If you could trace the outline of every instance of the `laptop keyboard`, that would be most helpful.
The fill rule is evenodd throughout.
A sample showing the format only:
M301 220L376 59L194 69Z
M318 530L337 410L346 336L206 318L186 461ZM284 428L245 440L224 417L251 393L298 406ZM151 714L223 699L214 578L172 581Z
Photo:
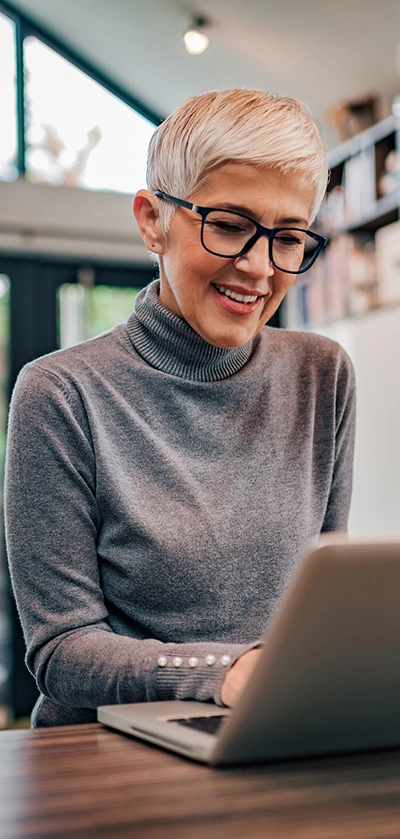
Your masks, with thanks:
M186 727L191 728L214 735L218 733L223 721L227 719L227 715L217 715L213 716L175 719L169 720L172 722L177 723Z

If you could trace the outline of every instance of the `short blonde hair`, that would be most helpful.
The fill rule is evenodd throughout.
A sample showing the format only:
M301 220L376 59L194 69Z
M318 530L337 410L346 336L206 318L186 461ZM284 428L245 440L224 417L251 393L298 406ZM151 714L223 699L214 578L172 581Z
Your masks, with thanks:
M294 98L282 97L261 90L229 89L208 92L184 101L155 131L149 144L147 170L147 183L150 191L160 190L179 198L186 199L199 188L211 170L229 161L240 161L275 168L283 172L297 171L306 173L316 188L312 208L312 220L317 213L326 189L328 174L325 145L316 124L305 106ZM163 227L166 232L176 207L169 203L160 201L160 213Z

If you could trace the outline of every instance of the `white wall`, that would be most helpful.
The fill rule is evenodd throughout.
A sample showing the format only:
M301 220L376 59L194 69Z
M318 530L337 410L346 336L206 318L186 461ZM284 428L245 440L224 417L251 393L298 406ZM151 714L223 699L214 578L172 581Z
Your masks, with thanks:
M392 308L377 309L357 318L344 320L318 330L338 341L347 350L355 366L357 385L357 420L354 487L349 526L352 535L400 535L400 305Z

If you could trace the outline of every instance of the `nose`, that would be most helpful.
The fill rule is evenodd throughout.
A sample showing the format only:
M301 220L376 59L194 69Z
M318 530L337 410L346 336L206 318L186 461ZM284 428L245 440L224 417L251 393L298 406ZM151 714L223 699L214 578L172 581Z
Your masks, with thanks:
M270 259L270 252L269 241L266 236L261 236L249 250L243 255L238 257L234 260L234 264L237 269L257 278L271 277L274 273L274 267Z

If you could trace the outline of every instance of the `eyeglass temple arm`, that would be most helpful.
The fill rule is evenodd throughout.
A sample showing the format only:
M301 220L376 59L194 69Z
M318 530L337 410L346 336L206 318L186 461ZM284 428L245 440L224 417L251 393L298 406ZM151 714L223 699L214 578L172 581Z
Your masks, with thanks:
M192 210L196 208L196 205L169 195L159 190L155 190L154 195L162 199L169 201L178 205L186 208Z

